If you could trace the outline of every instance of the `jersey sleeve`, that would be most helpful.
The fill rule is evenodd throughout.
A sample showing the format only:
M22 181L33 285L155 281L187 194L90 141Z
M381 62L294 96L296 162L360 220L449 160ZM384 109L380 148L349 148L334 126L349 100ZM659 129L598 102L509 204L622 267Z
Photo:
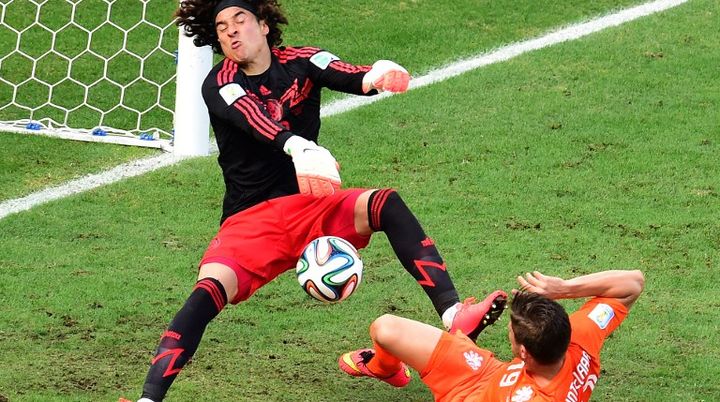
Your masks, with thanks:
M325 50L315 48L315 52L309 57L308 62L309 74L316 83L323 87L336 91L358 95L370 95L376 94L376 91L371 91L367 94L362 91L362 81L364 76L372 67L368 65L356 65L343 61L337 56Z
M572 331L571 342L579 345L594 357L599 358L600 350L605 340L622 322L626 317L628 313L628 309L618 299L610 298L598 298L597 297L588 301L577 311L570 315L570 319Z
M242 131L250 134L259 141L276 145L281 149L288 138L293 134L277 121L273 120L263 104L255 100L238 82L231 82L221 85L212 80L207 80L203 85L202 94L209 113L227 122Z

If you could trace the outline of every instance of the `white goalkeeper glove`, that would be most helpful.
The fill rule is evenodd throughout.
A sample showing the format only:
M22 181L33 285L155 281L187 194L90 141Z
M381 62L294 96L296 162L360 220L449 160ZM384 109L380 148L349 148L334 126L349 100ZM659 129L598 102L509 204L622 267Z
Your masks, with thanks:
M379 60L374 63L370 71L364 75L362 85L363 91L366 93L374 88L380 92L387 91L399 93L407 91L409 83L410 76L406 69L394 62L387 60Z
M316 144L297 135L292 135L285 143L283 148L286 153L291 156L296 172L300 194L309 194L317 196L324 196L332 194L337 190L340 189L341 181L339 173L339 166L333 156L327 149Z

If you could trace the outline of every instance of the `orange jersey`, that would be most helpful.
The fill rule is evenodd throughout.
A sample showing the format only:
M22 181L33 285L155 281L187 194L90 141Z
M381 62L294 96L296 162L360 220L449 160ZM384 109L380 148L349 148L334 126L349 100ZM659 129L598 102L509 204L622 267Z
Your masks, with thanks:
M495 371L485 387L469 396L468 401L547 402L583 402L588 401L598 379L600 371L600 351L605 340L620 324L628 314L627 308L616 299L608 298L594 298L586 303L576 312L570 315L572 332L570 344L562 368L549 384L540 388L526 372L523 362L517 358L505 365L504 369Z
M600 351L605 339L617 328L627 315L627 308L616 299L606 298L593 298L570 316L572 334L564 365L551 383L543 387L538 386L525 370L524 363L517 358L508 363L499 361L492 352L480 348L465 336L460 333L453 335L444 333L421 376L432 392L437 402L583 402L588 401L598 379L600 368Z

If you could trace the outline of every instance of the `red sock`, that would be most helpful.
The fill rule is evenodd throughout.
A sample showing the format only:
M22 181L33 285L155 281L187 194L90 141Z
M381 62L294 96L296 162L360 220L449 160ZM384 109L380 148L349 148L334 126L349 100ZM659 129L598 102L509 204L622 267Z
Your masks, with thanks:
M391 376L401 369L401 361L396 357L376 343L375 341L373 347L375 350L375 355L366 365L369 370L380 378L386 378Z

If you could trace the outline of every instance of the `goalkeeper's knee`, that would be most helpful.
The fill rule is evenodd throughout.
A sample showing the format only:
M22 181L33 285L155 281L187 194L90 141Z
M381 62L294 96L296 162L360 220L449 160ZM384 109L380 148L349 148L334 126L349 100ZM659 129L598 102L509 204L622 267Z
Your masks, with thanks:
M371 194L368 200L368 220L370 228L374 231L384 231L387 225L398 218L409 215L413 215L398 193L394 189L388 188L377 190Z

